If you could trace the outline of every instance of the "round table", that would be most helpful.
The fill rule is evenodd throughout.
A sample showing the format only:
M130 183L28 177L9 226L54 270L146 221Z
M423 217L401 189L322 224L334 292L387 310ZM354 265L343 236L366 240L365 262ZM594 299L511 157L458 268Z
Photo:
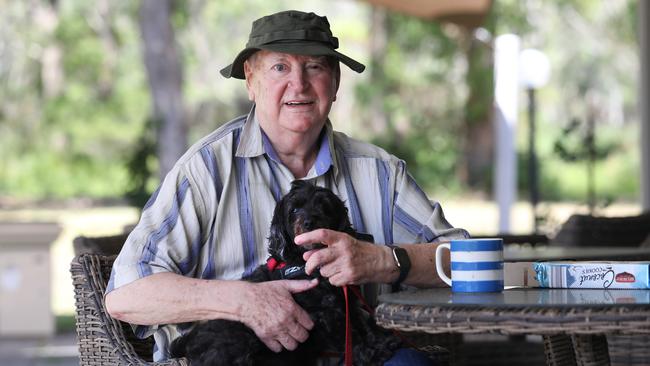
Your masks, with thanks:
M413 332L465 334L480 333L497 333L511 335L536 334L544 337L548 365L609 365L612 351L612 341L608 347L607 336L624 335L628 338L633 335L650 335L650 290L617 290L514 288L498 293L452 293L449 288L407 291L381 295L375 316L379 325L388 328ZM625 354L630 355L630 350L622 350Z

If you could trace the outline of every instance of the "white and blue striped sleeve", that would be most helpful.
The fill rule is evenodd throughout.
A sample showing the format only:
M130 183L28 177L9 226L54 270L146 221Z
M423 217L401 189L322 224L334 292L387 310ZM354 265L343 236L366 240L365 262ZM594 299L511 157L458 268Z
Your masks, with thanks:
M153 194L143 209L140 220L130 235L115 262L107 289L107 293L115 289L155 273L170 272L186 275L190 275L197 268L198 256L196 249L202 241L201 225L195 203L195 192L192 188L190 181L177 166L169 172L159 188Z
M394 239L396 243L426 243L444 241L454 238L464 238L469 236L465 230L460 228L454 228L445 218L441 205L435 201L431 201L407 171L404 161L397 164L396 179L396 188L393 211L394 215L393 225Z

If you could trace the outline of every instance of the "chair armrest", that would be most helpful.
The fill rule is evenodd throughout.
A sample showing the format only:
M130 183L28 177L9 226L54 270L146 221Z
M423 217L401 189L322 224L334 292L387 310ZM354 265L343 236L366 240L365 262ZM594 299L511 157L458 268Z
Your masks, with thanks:
M87 253L75 257L71 263L70 269L75 293L77 342L79 347L80 365L96 365L101 364L124 365L156 365L185 366L189 365L189 361L184 358L168 360L164 362L152 362L153 338L141 339L137 338L133 333L129 324L114 319L107 313L104 300L104 295L115 256L105 256Z

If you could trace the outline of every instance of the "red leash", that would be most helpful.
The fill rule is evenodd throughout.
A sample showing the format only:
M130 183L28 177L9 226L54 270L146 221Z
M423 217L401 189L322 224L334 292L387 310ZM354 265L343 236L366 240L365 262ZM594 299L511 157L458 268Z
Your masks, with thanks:
M352 291L354 295L358 298L365 309L372 316L374 316L374 309L370 307L361 293L358 286L349 286L345 285L343 288L346 305L346 336L345 345L344 366L353 366L352 341L352 333L350 321L350 314L348 292L348 288ZM404 338L397 330L393 330L393 333L399 337L406 345L412 346L411 342Z
M346 310L345 343L344 366L353 366L352 328L351 328L349 296L348 295L348 287L352 292L358 298L365 309L371 316L374 316L374 311L368 304L360 292L358 286L343 286ZM269 258L267 261L267 268L271 271L278 269L283 269L287 264L283 262L279 262L273 258ZM395 331L396 334L402 338L400 334Z
M370 316L374 317L375 313L373 308L369 306L365 299L361 293L358 286L350 286L350 288L356 297L358 298L365 309L370 315ZM417 348L412 342L405 337L396 329L392 329L393 334L394 334L401 339L403 343L409 347L413 348ZM346 294L346 318L347 316L347 291ZM347 285L343 290L347 289ZM351 342L350 344L350 350L351 348ZM347 323L346 326L347 328ZM347 345L347 340L346 343Z
M348 292L348 288L352 291L355 296L359 299L362 304L372 317L374 314L374 310L369 306L364 298L360 292L358 286L352 286L345 285L343 288L346 306L346 334L345 349L344 362L345 366L353 366L352 341L352 333L350 319L350 314Z
M343 288L346 306L346 330L345 347L345 351L344 362L345 366L353 366L352 353L352 335L350 321L349 301L348 296L348 285L342 287ZM354 293L357 294L357 292Z

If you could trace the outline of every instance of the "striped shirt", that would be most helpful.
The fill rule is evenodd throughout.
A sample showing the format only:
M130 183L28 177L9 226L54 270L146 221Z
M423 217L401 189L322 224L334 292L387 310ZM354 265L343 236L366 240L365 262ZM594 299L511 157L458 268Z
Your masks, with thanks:
M254 107L249 114L230 121L192 146L178 161L146 204L139 222L130 235L114 264L107 292L154 273L171 272L195 278L210 279L239 279L266 261L270 221L276 203L289 189L294 176L281 162L255 117ZM330 189L342 199L348 208L352 224L357 231L373 235L376 244L395 243L401 244L431 242L468 236L465 230L452 228L445 218L439 204L430 201L406 170L405 163L376 146L358 141L334 131L328 120L319 139L319 150L315 163L304 179ZM153 334L156 342L153 358L157 361L168 359L168 344L185 330L181 325L135 326L136 336L143 337Z

